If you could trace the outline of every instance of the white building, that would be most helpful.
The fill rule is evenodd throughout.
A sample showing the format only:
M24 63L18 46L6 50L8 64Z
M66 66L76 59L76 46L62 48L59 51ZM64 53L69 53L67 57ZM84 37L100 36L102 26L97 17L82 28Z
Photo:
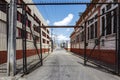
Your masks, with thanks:
M40 41L39 28L40 30L39 26L48 26L46 21L42 16L40 12L35 5L28 5L26 6L25 7L26 12L27 16L26 25L26 30L27 46L27 56L30 56L36 54L35 52L35 48L33 38L33 34L36 38L36 44L39 51L40 49ZM6 53L7 47L7 42L6 44L7 36L7 31L6 31L8 26L6 25L7 23L7 19L6 8L4 7L0 7L0 55L5 54L4 56L5 60L7 56L7 51ZM22 15L22 8L17 8L17 21L16 36L17 40L16 38L16 45L17 43L16 47L17 51L16 50L17 56L18 59L22 57L22 30L23 32L22 27L22 20L23 22ZM41 28L41 32L42 40L41 38L42 44L42 50L43 52L47 52L49 49L51 44L50 43L50 33L48 28L44 27L45 28ZM18 3L23 3L21 4L28 3L33 3L33 1L31 0L18 0ZM10 0L0 0L0 3L10 3ZM3 62L5 62L4 59Z
M96 46L94 50L93 55L90 57L97 59L98 61L98 59L104 62L111 64L115 64L115 60L116 52L115 53L116 45L116 39L117 23L117 4L92 4L88 5L85 11L80 17L75 26L73 33L72 33L70 37L71 39L71 51L77 53L81 55L84 55L85 39L86 36L86 42L87 43L89 44L86 46L87 50L87 55L89 55L91 51L94 47L96 45ZM120 0L92 0L93 3L112 3ZM95 44L100 37L99 43L97 45ZM77 27L75 27L77 26L84 26L79 28ZM85 25L86 27L86 35L85 34Z

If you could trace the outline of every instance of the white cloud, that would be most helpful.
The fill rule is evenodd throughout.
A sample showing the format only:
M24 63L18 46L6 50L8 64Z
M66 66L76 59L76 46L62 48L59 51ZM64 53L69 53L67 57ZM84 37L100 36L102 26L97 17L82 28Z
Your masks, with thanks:
M72 20L74 16L74 15L70 13L71 14L67 14L69 15L63 19L63 20L55 22L54 23L53 25L58 26L65 26L69 24Z
M50 24L50 21L48 20L46 20L47 24Z
M59 41L64 40L68 40L70 39L65 36L61 34L57 36L57 38Z
M69 32L71 30L69 28L65 31Z

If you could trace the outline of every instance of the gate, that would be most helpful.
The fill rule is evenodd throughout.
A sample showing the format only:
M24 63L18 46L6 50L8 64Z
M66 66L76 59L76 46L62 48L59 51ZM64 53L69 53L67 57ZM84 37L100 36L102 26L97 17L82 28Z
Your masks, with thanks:
M89 61L108 70L118 74L120 73L120 63L119 58L120 60L119 51L119 33L120 35L119 30L120 29L119 26L120 26L119 23L120 23L119 20L120 16L119 18L120 8L119 10L120 5L118 3L118 7L112 9L108 9L108 11L106 12L104 12L100 15L95 16L95 18L90 19L86 21L85 20L84 33L85 37L84 38L84 49L83 53L84 51L83 57L84 55L84 64L87 65L85 64ZM92 30L94 26L90 25L92 26L88 27L87 23L97 18L102 20L101 25L103 26L99 26L103 28L102 29L100 33L98 35L96 32L95 37L94 41L89 39L93 39L94 30ZM112 3L108 3L108 6L114 4ZM98 29L96 30L96 27L94 31L98 31ZM108 35L112 33L115 33L111 35ZM96 24L95 24L95 27L98 25ZM105 15L106 17L105 19L104 17ZM113 28L110 27L114 26L113 27ZM93 48L90 47L94 46L93 47ZM88 35L91 34L90 36ZM116 5L115 3L114 5ZM106 18L106 22L105 21ZM91 29L91 33L90 31Z
M76 4L83 5L87 5L87 6L91 4L95 5L100 4L120 4L118 3L84 3L80 2L70 3L64 2L66 3L35 3L37 4L30 3L26 3L22 2L22 3L18 1L17 6L16 6L18 10L17 12L17 16L15 15L17 18L17 26L18 24L16 31L20 32L18 33L20 34L16 35L16 60L15 64L16 68L15 74L17 74L19 72L26 73L24 74L28 73L35 68L42 65L42 59L43 61L42 54L42 53L48 51L49 51L49 46L45 46L44 52L43 49L42 50L43 46L42 42L46 42L41 37L41 35L46 36L42 30L42 29L47 30L45 25L41 23L41 21L37 18L35 13L33 17L30 12L32 11L26 6L39 5L72 5ZM102 55L101 56L102 49L100 50L95 50L97 45L97 47L100 47L100 45L104 46L105 45L104 43L105 41L103 37L102 37L104 32L107 29L109 29L108 26L110 23L110 21L108 20L107 24L104 28L104 30L100 36L97 36L96 40L93 42L90 43L94 43L94 46L92 50L90 50L86 47L90 44L87 41L86 37L84 37L84 53L82 50L82 56L84 56L84 63L85 65L87 61L91 61L96 64L105 66L106 67L113 70L116 73L120 73L120 50L119 52L120 44L120 39L119 41L120 35L119 21L120 17L119 15L120 11L120 6L118 5L119 6L118 9L115 9L111 10L103 14L107 14L112 11L115 11L116 13L112 14L109 18L109 19L111 18L117 13L117 25L116 37L115 39L111 39L106 42L111 43L116 43L115 46L115 51L112 52L116 54L111 54L112 51L102 51L106 54ZM5 4L0 4L0 25L2 29L0 29L2 33L0 33L0 39L1 37L0 44L0 66L0 72L2 73L6 73L7 71L7 63L6 65L7 59L7 50L8 44L7 46L7 41L9 42L7 38L8 38L8 17L8 10L9 8L7 3L3 3ZM84 31L84 36L88 35L87 34L87 23L93 19L86 21L85 20ZM32 19L32 17L35 21L35 25L31 25L31 23L28 19ZM106 60L105 58L108 56L115 59L112 61L109 60L111 59ZM97 18L101 16L103 15L98 15ZM48 26L50 28L52 28L52 26ZM35 33L33 30L33 29L36 31ZM3 26L7 26L7 27L3 27ZM67 26L63 26L64 28ZM79 26L77 27L81 27L83 26ZM27 39L30 38L30 40ZM2 17L5 16L7 17ZM99 54L94 54L97 53ZM62 27L61 25L60 27ZM110 61L110 65L109 63ZM19 23L20 22L22 23ZM109 35L109 32L108 33ZM5 34L2 34L3 33ZM48 37L49 39L49 36ZM49 45L49 42L48 43Z
M30 17L30 12L29 12L25 9L28 7L24 4L22 5L20 5L20 7L18 9L22 10L22 14L21 12L17 12L17 17L18 21L20 21L21 24L22 22L22 27L18 26L20 27L17 27L18 35L17 34L18 38L17 36L17 42L16 42L18 46L17 45L18 50L15 52L17 52L16 54L16 58L20 60L17 60L16 65L17 69L16 73L23 71L22 72L22 73L26 73L25 74L30 72L39 66L43 65L42 64L42 49L41 34L41 29L40 27L42 26L40 21L35 21L36 24L32 25L32 21L31 23L30 19L34 18L35 14L34 16L31 15ZM19 22L17 22L17 26L19 23Z

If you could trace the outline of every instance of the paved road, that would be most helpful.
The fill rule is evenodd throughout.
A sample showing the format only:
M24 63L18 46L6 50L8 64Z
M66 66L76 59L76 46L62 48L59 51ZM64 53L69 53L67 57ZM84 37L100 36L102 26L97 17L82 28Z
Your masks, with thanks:
M64 50L60 49L56 49L44 62L44 65L33 72L25 76L26 79L27 77L27 80L120 80L120 77L113 75L109 73L103 69L99 69L98 67L91 64L89 64L89 65L85 67L83 64L83 60L73 55L72 55Z

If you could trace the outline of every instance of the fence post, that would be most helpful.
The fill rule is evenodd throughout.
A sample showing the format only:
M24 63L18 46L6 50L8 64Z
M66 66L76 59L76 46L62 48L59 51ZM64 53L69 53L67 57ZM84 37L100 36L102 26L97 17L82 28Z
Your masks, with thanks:
M85 20L84 32L84 65L86 65L86 22Z
M41 23L39 23L39 29L40 41L40 49L41 61L41 65L43 65L43 60L42 57L43 59L42 50L42 38L41 34L42 36L41 31Z
M7 61L7 72L8 76L14 76L16 72L16 29L17 15L17 8L16 1L18 0L11 0L10 2L9 17L9 30L8 34L9 32L8 37L8 42L9 40L8 45L8 49L7 53L8 51L8 55L7 58L8 56Z
M116 59L116 71L119 75L120 71L120 4L118 4L117 11L117 26L116 24L117 28L116 39L116 47L117 45L116 49L117 47L116 52L117 50Z
M23 70L24 74L27 74L27 52L26 51L27 47L26 43L27 45L26 40L26 36L27 38L26 33L26 21L27 17L25 9L25 5L22 5L22 20L23 18L22 23L22 41L23 55Z

